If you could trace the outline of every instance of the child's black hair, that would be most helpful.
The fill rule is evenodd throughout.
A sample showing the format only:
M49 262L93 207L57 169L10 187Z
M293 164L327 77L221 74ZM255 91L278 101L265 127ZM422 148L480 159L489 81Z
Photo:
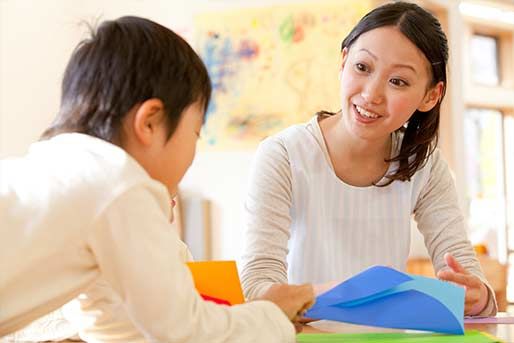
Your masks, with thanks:
M89 38L79 43L72 55L64 73L60 111L52 124L43 134L42 138L49 138L58 134L68 132L84 133L111 142L116 142L120 137L120 130L123 117L136 105L152 98L159 98L163 103L166 114L169 139L177 126L181 114L188 106L197 101L202 101L205 111L209 102L212 88L206 67L198 56L184 39L165 27L147 19L127 15L116 20L103 22Z

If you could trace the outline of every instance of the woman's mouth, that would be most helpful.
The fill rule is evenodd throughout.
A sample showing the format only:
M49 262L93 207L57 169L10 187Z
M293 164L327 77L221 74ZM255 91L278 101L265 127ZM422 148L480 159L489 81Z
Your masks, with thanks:
M353 106L355 110L356 114L356 117L359 122L366 123L371 123L376 121L380 118L382 117L382 116L370 111L363 108L359 106L354 104Z

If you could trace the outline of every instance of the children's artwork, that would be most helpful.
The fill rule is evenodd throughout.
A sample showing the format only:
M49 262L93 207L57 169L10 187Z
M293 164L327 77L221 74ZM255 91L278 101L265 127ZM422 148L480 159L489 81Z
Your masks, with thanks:
M196 289L200 293L204 300L211 301L219 304L234 305L244 303L244 298L235 261L201 261L199 262L188 262L187 264L192 274Z
M362 16L371 9L370 0L360 1L314 2L310 3L213 12L198 14L194 17L195 29L194 45L207 67L213 84L213 93L202 135L201 145L219 150L254 149L259 141L287 126L305 121L320 110L338 111L340 107L338 75L341 67L340 43Z
M465 292L463 288L440 280L403 273L388 267L380 266L374 266L341 283L335 287L317 297L315 305L307 312L306 317L317 319L333 320L357 324L390 328L432 331L453 334L464 334L464 302Z
M321 343L337 342L354 343L359 343L363 342L370 343L468 343L497 343L503 341L482 331L470 330L463 335L450 335L442 334L420 333L374 333L340 334L335 333L333 334L301 334L297 335L297 343L308 343L312 342Z

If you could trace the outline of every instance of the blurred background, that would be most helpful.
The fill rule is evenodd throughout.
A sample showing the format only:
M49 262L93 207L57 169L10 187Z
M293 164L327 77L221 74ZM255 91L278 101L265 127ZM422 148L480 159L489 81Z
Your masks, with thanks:
M370 0L308 1L276 0L152 0L73 1L55 0L0 0L0 158L23 154L49 124L58 111L61 79L67 61L77 43L88 35L84 21L91 24L125 15L136 15L154 20L174 30L186 39L202 57L212 78L214 92L195 162L182 182L175 225L191 248L196 259L239 259L244 237L244 201L253 154L260 140L292 124L306 121L320 109L339 110L338 79L341 41L362 15L383 2ZM514 264L514 1L425 0L416 2L434 13L442 23L450 42L449 85L443 107L439 145L454 175L461 205L469 224L469 237L474 245L487 276L493 285L503 308L514 299L514 272L508 273ZM413 224L411 258L408 264L408 271L429 275L433 274L423 241Z

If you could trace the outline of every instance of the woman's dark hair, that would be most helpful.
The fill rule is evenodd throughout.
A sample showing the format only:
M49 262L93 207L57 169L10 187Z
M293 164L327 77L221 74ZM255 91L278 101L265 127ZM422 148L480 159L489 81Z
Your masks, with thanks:
M376 8L364 16L343 41L341 49L350 48L362 34L374 29L386 26L395 26L413 43L421 50L431 65L431 81L429 87L433 87L439 82L443 82L443 88L441 96L437 104L430 111L424 112L416 111L405 125L399 129L404 135L399 154L391 159L386 159L386 162L399 162L399 168L392 173L385 176L390 180L377 186L386 186L396 180L409 181L416 171L424 166L437 145L440 116L440 106L445 93L447 80L446 69L448 58L448 46L447 39L438 20L431 14L417 5L404 2L394 2ZM319 113L330 114L330 112L323 111Z
M103 22L95 32L91 29L91 37L79 43L72 55L63 76L61 103L59 112L53 123L42 135L43 140L61 133L76 132L91 135L113 143L120 139L120 130L123 117L137 104L152 98L158 98L164 103L169 138L177 127L181 114L188 106L197 101L201 101L206 109L210 100L211 92L211 85L207 70L202 61L184 39L165 27L146 19L126 15L116 20Z

